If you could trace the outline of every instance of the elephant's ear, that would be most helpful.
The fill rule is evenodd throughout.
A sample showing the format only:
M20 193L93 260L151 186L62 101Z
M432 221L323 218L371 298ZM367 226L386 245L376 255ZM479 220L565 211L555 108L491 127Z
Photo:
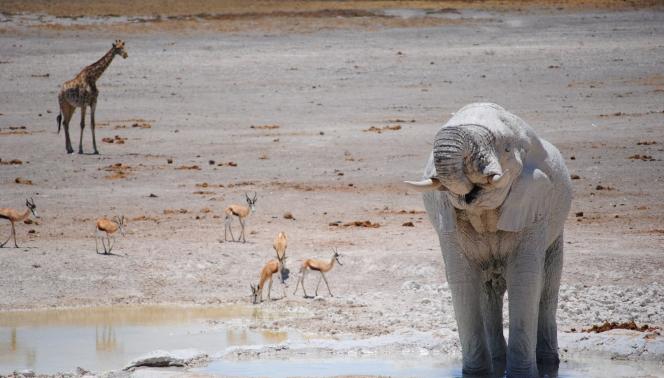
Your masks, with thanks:
M533 167L525 166L520 175L512 185L510 191L501 208L497 228L504 231L516 232L522 230L527 226L540 220L548 213L548 208L550 205L550 195L552 184L548 176L541 170Z

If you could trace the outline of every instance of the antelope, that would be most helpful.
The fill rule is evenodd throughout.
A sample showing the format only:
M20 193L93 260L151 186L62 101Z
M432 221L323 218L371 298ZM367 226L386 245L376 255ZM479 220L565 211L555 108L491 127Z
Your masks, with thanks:
M275 238L273 243L273 247L277 255L277 259L283 264L285 259L285 255L287 246L287 237L285 233L283 232L279 232L277 236Z
M257 193L254 193L253 198L250 198L247 193L245 193L247 206L232 204L225 209L225 221L224 240L227 241L227 231L229 232L233 241L236 241L232 233L231 225L233 217L237 217L241 226L241 233L238 242L240 239L244 243L246 242L245 233L245 220L251 213L253 210L255 213L255 204L257 200Z
M17 210L9 208L0 208L0 219L6 219L10 221L11 225L11 232L9 237L4 243L0 244L0 248L4 247L9 241L13 236L14 240L15 248L20 248L17 244L16 239L15 223L23 221L29 218L31 213L35 218L38 218L36 211L36 206L33 199L31 198L26 200L25 204L27 208L24 213L20 214Z
M265 283L268 279L269 281L267 299L271 300L270 294L273 281L272 277L274 273L281 272L282 265L280 261L274 259L267 262L265 266L262 268L259 282L257 286L250 284L252 292L252 300L253 304L257 304L263 301L262 296L262 292ZM285 286L283 280L279 279L282 284L283 292L283 297L286 297Z
M280 266L279 277L282 283L284 283L284 276L283 269L285 264L287 243L288 241L285 232L279 232L275 238L273 243L273 247L276 253L278 261L280 262Z
M324 280L329 292L330 296L333 297L327 280L324 274L333 268L335 261L340 265L344 265L339 260L340 256L336 249L333 249L333 254L329 262L323 260L309 259L304 260L299 271L298 281L294 292L294 296L301 283L304 294L304 297L307 298L304 282L305 277L308 271L317 271L322 275L320 276L316 287L315 296L318 296L318 290L321 280Z
M104 250L104 254L108 254L111 253L112 249L111 235L119 230L122 236L125 237L125 229L124 229L126 225L124 216L116 216L111 219L102 218L97 219L96 223L95 232L95 240L96 252L99 253L98 246L98 239L102 239L101 240ZM103 234L101 233L105 233L108 245L108 251L106 244L104 244Z

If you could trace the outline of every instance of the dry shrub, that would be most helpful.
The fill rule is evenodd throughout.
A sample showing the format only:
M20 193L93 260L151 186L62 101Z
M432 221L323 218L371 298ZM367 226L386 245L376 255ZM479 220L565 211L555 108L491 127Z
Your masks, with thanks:
M7 161L3 161L0 157L0 164L3 165L21 165L24 163L20 160L18 159L14 159Z
M179 214L184 214L188 213L188 210L183 208L179 208L181 209L167 209L163 210L163 214L167 215L172 214L181 213Z
M379 228L381 225L378 223L372 223L372 222L368 220L363 220L365 221L353 221L341 224L342 227L353 227L372 228Z
M658 330L658 327L651 327L645 324L639 327L633 320L621 323L615 322L610 322L606 321L600 325L594 325L588 329L583 329L582 332L591 333L589 332L599 333L609 331L615 329L619 329L634 330L642 332L653 332Z
M650 155L646 155L635 154L635 155L630 156L627 158L633 160L650 161L657 161Z
M18 177L13 181L17 184L28 185L33 185L33 183L31 180L19 177Z
M389 125L381 128L379 127L372 126L368 129L362 130L365 132L374 132L379 134L385 131L396 131L402 129L401 125Z
M181 166L174 168L177 170L201 170L201 168L197 165L181 165Z
M111 179L123 179L127 177L132 169L130 166L120 163L115 163L110 165L103 168L103 170L112 173L104 178Z
M276 124L268 124L264 125L251 125L250 128L255 129L276 129L280 128L280 126Z

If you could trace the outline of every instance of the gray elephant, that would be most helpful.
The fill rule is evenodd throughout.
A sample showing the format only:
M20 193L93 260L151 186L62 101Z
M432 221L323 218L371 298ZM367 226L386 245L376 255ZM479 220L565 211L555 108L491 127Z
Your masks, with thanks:
M406 181L412 188L425 192L424 203L430 219L438 234L457 321L463 356L463 375L503 375L506 370L508 377L532 377L538 375L538 366L557 371L558 363L556 312L563 258L563 226L570 208L572 195L570 178L562 156L552 144L538 137L524 121L497 105L488 103L475 103L463 107L436 134L432 152L426 166L423 181ZM509 342L507 346L503 334L502 306L505 290L509 298Z

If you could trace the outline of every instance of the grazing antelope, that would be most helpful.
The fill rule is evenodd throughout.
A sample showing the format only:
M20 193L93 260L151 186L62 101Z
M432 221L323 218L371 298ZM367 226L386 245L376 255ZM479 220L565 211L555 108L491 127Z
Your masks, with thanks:
M327 280L324 274L333 268L335 261L340 265L344 265L339 260L340 255L338 253L336 249L333 249L333 255L329 262L323 260L307 259L302 263L299 273L298 281L295 289L294 296L301 283L305 298L307 298L304 282L305 277L308 271L318 271L321 275L319 278L316 288L315 296L317 296L318 290L321 280L324 280L328 289L330 296L333 297Z
M0 208L0 219L6 219L10 221L11 225L11 232L9 237L4 243L0 244L0 248L4 247L9 241L13 236L14 240L15 248L20 248L17 244L16 239L15 223L23 221L29 218L31 212L36 219L38 217L36 211L36 206L33 199L31 198L28 200L27 198L25 204L27 208L24 213L21 214L20 212L14 209L8 208Z
M229 232L233 241L235 241L234 237L232 233L231 225L233 217L237 217L241 226L241 232L240 236L238 240L242 240L243 243L246 242L245 233L245 218L249 216L253 210L255 213L255 205L257 201L257 193L254 194L253 198L250 198L247 193L245 193L246 199L248 206L244 206L240 205L232 204L224 210L225 214L225 221L224 240L227 241L227 231Z
M115 216L110 220L106 218L101 218L97 219L96 223L95 234L95 240L96 252L99 253L98 248L98 244L97 239L101 239L102 244L104 249L104 254L109 254L112 250L111 235L119 230L122 236L125 236L125 229L124 229L126 225L124 216L119 217ZM108 244L108 251L106 246L104 243L104 235L101 233L105 233Z
M256 304L262 302L262 292L265 283L268 279L269 281L267 299L271 300L270 294L273 281L272 277L274 273L281 272L281 264L278 260L274 260L274 259L267 262L265 266L262 268L259 282L257 286L250 284L252 292L252 300L253 304ZM282 284L283 292L283 297L286 297L285 286L282 280L280 280Z
M62 123L64 125L66 144L66 151L70 154L74 152L71 144L69 130L69 123L77 107L81 109L81 130L79 142L79 154L83 153L82 145L83 133L85 122L86 108L90 106L91 129L94 154L98 154L95 136L95 114L98 96L99 92L96 86L96 82L108 67L115 56L120 55L126 59L128 55L125 50L125 43L121 40L116 40L109 51L99 60L80 71L75 78L64 83L58 95L58 99L60 108L60 113L57 117L58 129L59 134Z

